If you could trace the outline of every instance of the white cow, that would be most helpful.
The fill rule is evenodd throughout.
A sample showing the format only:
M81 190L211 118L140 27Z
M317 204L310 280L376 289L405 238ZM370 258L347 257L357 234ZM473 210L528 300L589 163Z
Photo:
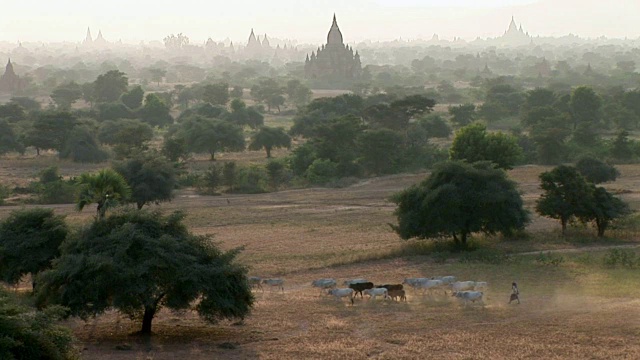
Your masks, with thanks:
M280 278L274 278L270 279L263 279L262 282L264 284L270 285L273 290L274 287L279 288L284 292L284 279Z
M439 280L444 281L442 282L446 285L449 285L457 281L455 276L443 276L441 277L434 277L431 279Z
M374 288L370 289L366 289L362 292L370 296L370 300L375 300L377 296L383 296L385 300L388 296L388 290L385 288Z
M255 276L252 276L248 278L248 281L251 288L258 288L262 290L263 290L261 283L263 278Z
M402 284L405 284L410 286L414 288L414 289L417 288L418 284L431 279L427 278L405 278Z
M451 283L451 288L452 292L458 292L470 290L474 290L475 285L475 281L459 281L452 284Z
M329 278L322 278L324 279L319 279L315 280L312 282L312 286L315 287L319 288L321 292L325 289L335 288L337 284L335 279Z
M354 290L350 288L338 288L336 289L332 289L328 290L328 295L333 295L336 299L338 302L341 298L345 297L349 298L352 305L354 304Z
M442 280L437 280L427 279L427 280L419 282L415 285L416 289L422 289L424 294L424 292L429 291L440 288L444 285Z
M453 296L464 301L465 305L465 307L468 303L470 301L474 303L477 301L482 302L483 300L483 292L475 291L461 291L459 292L455 292L454 291Z

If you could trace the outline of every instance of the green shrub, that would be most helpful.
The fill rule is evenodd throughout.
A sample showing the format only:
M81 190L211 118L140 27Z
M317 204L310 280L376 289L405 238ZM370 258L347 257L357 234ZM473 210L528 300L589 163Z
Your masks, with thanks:
M545 253L541 252L537 255L537 256L535 260L538 264L546 266L558 266L564 262L564 257L560 255L556 255L550 252Z
M614 268L620 266L628 268L634 268L640 263L640 259L633 250L621 249L609 249L603 258L603 264L605 267Z
M59 307L49 307L43 312L33 310L19 304L18 300L4 289L0 288L0 359L49 359L62 360L79 358L77 351L73 346L74 340L70 330L54 323L66 315L66 309Z
M251 166L242 168L238 172L236 184L234 190L235 193L253 194L263 193L267 192L269 181L269 177L265 168L261 166Z
M52 182L40 186L39 197L39 204L67 204L74 203L76 199L76 194L77 188L74 180L67 181L63 180Z
M197 186L200 182L202 177L202 174L193 172L188 172L186 173L180 174L177 179L177 183L179 187L193 187Z
M338 176L338 164L326 159L316 159L307 169L305 173L306 178L311 184L320 185L325 184L336 179Z

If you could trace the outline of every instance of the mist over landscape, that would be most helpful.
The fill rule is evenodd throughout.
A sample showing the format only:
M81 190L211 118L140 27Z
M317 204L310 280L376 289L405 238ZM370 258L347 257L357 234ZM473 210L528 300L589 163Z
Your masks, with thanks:
M543 0L384 0L250 1L218 2L23 0L0 5L0 345L0 359L424 359L501 359L505 358L590 359L640 358L640 287L640 68L640 1Z

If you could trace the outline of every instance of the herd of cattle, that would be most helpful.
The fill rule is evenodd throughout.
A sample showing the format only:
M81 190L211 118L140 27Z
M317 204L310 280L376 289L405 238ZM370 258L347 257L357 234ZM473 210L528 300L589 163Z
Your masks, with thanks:
M353 279L344 281L342 288L338 288L336 280L332 278L323 278L312 281L311 285L321 291L333 296L338 300L345 298L353 305L358 293L362 299L366 295L373 301L379 296L396 301L406 301L405 285L412 288L417 292L422 290L422 294L443 291L445 295L449 289L452 296L464 301L465 305L469 302L483 301L484 292L488 287L487 282L467 281L457 281L455 275L429 278L405 278L401 284L392 284L376 285L365 279ZM251 287L263 290L263 284L273 289L278 289L284 292L284 278L264 278L252 276L248 279Z

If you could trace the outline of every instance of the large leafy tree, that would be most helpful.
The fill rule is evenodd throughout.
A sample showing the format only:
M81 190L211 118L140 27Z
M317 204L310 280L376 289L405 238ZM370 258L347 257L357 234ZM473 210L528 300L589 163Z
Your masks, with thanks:
M13 151L16 151L22 153L24 152L24 147L19 141L10 124L4 119L0 119L0 155Z
M336 97L328 97L316 99L302 109L294 119L294 123L290 131L292 135L301 135L307 137L312 137L314 131L317 126L323 125L331 121L336 118L348 115L353 115L358 117L362 116L362 111L365 106L363 98L357 95L350 94L346 94Z
M627 203L609 193L605 188L592 185L591 190L592 194L591 201L584 212L578 214L578 218L583 222L593 222L596 227L598 236L603 237L606 230L613 220L625 216L631 212Z
M246 269L233 261L240 249L224 252L215 246L208 238L192 235L182 221L184 217L180 212L165 216L158 212L126 210L95 222L64 245L61 256L56 262L54 268L41 274L39 278L41 286L37 296L40 303L56 303L68 307L73 315L84 317L94 316L110 309L116 309L134 319L142 320L141 334L151 334L153 317L164 307L175 310L186 310L194 306L198 313L208 322L224 318L244 318L249 312L254 300L246 276Z
M140 86L136 86L127 92L122 94L120 99L130 110L135 110L141 107L143 101L144 95L144 91Z
M576 162L576 169L584 176L586 180L594 184L598 184L610 181L615 181L620 174L618 170L613 166L591 156L584 156Z
M311 90L307 86L303 84L297 79L293 79L287 82L286 92L289 101L299 108L300 108L308 104L311 100L313 94Z
M128 85L128 79L123 72L116 70L112 70L98 76L94 83L94 97L97 102L114 102L119 99L121 95L127 91Z
M152 126L164 127L173 123L173 118L170 114L170 107L162 100L158 96L154 94L148 94L145 99L145 103L143 108L141 109L140 114L141 119Z
M469 103L456 106L451 106L447 109L449 113L452 117L451 121L460 126L465 126L470 124L475 121L477 116L476 111L476 105Z
M491 235L496 233L509 234L516 230L523 229L529 219L528 214L523 207L523 201L514 182L508 179L504 171L493 167L488 163L469 164L464 162L446 162L438 165L429 177L422 182L394 195L393 200L398 206L395 212L399 224L391 226L403 239L420 238L452 237L456 243L465 245L470 234L480 232Z
M241 151L245 149L245 142L241 127L223 120L203 118L199 116L195 116L183 122L181 130L188 148L192 152L206 152L210 154L212 162L215 158L215 153L223 151Z
M389 104L383 103L373 105L367 108L363 112L363 118L371 125L375 127L381 127L396 130L402 130L406 129L410 121L420 115L431 112L435 105L435 101L422 95L412 95L401 99L390 102Z
M98 139L104 144L112 145L117 154L124 157L130 155L132 151L145 149L147 144L153 137L153 129L147 124L138 120L128 119L122 119L113 121L105 121L101 126L98 135Z
M252 140L249 146L249 150L259 150L263 148L266 152L267 158L271 158L271 151L275 148L285 148L289 149L291 146L291 137L287 134L283 128L274 128L265 126L253 135Z
M90 126L84 125L74 127L70 132L62 150L59 153L59 157L63 159L71 159L72 161L86 163L98 163L104 161L108 158L108 154L101 149L95 137L93 129Z
M24 141L26 146L33 146L39 155L40 150L53 149L53 150L62 151L71 131L79 122L75 116L68 112L52 112L48 113L43 113L38 115L33 122L31 127L26 133Z
M540 174L541 187L543 193L536 203L536 210L540 215L560 220L562 228L562 233L565 234L568 222L575 217L587 213L589 208L593 203L591 186L575 167L561 165L547 172Z
M228 102L230 97L229 92L229 85L226 83L220 83L216 84L211 84L204 86L202 94L202 100L213 105L226 105Z
M389 129L375 129L366 131L359 136L358 141L358 148L360 153L359 162L369 173L379 175L390 173L394 171L399 162L403 147L403 137L398 133Z
M114 164L113 168L125 178L131 189L131 195L129 200L135 203L140 210L145 205L153 202L157 203L171 200L176 183L175 169L172 164L163 157L153 153L142 153L130 159Z
M117 206L121 202L127 201L131 193L131 190L125 178L113 169L103 169L96 173L84 173L80 175L77 181L80 190L78 194L77 207L79 212L86 206L94 203L98 204L96 210L98 219L104 218L107 209Z
M51 98L56 104L60 109L69 109L72 105L74 103L82 97L82 89L80 85L74 82L69 82L71 83L63 84L55 88L51 94Z
M251 95L255 100L266 103L270 112L272 107L276 107L279 109L280 106L284 104L285 97L284 99L283 95L285 92L285 88L281 86L275 79L268 78L266 79L261 79L258 84L254 85L251 89Z
M24 275L32 274L34 290L36 286L35 275L51 267L52 260L60 255L59 247L67 236L68 229L63 216L54 215L53 209L37 208L13 211L0 225L0 278L10 284L17 284Z
M475 123L462 128L457 132L450 150L450 158L453 160L464 160L468 162L486 161L490 161L496 164L501 168L506 169L511 169L518 162L522 155L522 150L518 144L516 138L502 133L488 133L485 126L479 123Z
M598 140L598 128L602 120L602 99L596 94L594 90L588 87L582 86L573 90L569 103L569 107L571 112L571 117L573 122L574 138L577 143L584 146L591 146Z

